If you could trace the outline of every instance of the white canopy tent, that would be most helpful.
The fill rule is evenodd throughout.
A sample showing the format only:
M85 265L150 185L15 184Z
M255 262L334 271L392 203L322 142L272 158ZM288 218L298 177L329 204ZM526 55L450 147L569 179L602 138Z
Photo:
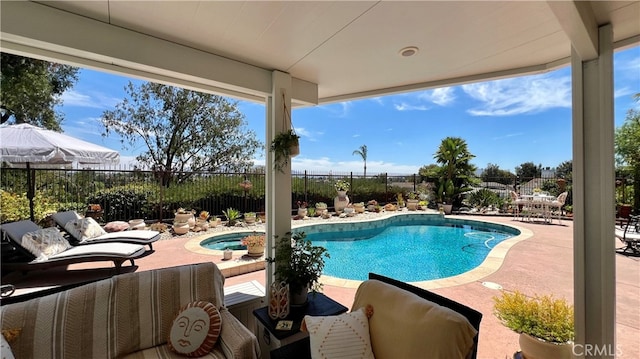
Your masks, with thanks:
M31 166L46 167L51 167L56 165L76 163L81 164L119 164L119 152L57 132L40 128L29 124L17 124L0 126L0 161L11 166L27 166L27 194L30 204L30 218L34 221L34 207L33 198L35 194L35 183Z

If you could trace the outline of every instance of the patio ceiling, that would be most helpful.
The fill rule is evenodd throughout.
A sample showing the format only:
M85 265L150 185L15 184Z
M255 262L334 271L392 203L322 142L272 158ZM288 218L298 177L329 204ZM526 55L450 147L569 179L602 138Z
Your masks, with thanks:
M572 43L583 59L595 58L597 53L596 31L598 25L612 23L614 44L618 47L640 42L640 1L599 1L595 2L545 1L466 1L418 1L412 2L380 1L122 1L97 0L93 1L75 1L1 2L2 51L128 74L132 76L260 101L270 92L271 70L289 73L294 79L293 102L298 105L332 102L545 71L569 64ZM418 52L412 57L400 56L400 50L409 46L418 47Z

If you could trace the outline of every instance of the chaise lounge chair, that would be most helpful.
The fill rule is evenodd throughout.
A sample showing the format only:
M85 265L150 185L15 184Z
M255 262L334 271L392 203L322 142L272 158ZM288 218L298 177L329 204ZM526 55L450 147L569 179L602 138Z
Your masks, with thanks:
M97 236L83 237L78 235L66 225L72 222L76 223L84 218L75 211L65 211L53 214L52 217L58 226L65 230L73 239L72 245L79 245L99 243L119 242L146 245L152 250L152 243L156 241L161 237L159 231L143 230L131 230L107 233L100 227L100 231Z
M22 262L2 261L2 267L7 270L25 271L44 269L76 263L99 261L110 261L114 263L118 274L124 261L130 261L133 267L134 259L146 254L144 246L136 244L124 243L99 243L80 246L71 246L68 242L56 228L47 228L43 229L29 220L15 222L2 224L0 229L9 242L28 259ZM41 241L32 240L36 237L40 237Z
M615 236L627 246L619 248L615 251L622 254L632 254L635 256L640 256L640 216L635 216L633 215L628 217L627 223L624 226L615 228Z

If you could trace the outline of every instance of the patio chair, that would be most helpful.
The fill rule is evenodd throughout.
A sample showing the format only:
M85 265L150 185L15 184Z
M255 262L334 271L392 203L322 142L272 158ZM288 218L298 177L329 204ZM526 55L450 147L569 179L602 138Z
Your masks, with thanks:
M510 195L512 202L514 205L514 211L513 209L514 218L516 218L520 216L520 207L522 206L523 207L526 203L527 205L527 201L521 198L520 197L517 192L513 191L510 191Z
M143 245L148 245L152 251L152 243L156 241L160 238L160 232L149 230L131 230L107 233L96 223L94 227L97 231L92 231L93 235L87 236L74 230L69 226L84 220L82 216L75 211L65 211L53 214L52 217L57 225L73 238L72 245L81 245L97 243L104 243L117 242L138 244Z
M0 230L5 238L19 251L25 256L26 260L21 262L3 261L2 265L3 269L10 270L25 271L44 269L78 263L100 261L110 261L114 263L117 273L120 273L121 265L126 261L130 261L132 266L135 266L134 259L146 254L144 246L136 244L124 243L98 243L79 246L71 246L68 242L56 228L41 228L30 220L24 220L16 222L1 224Z
M551 213L555 210L559 211L558 212L558 221L561 225L562 208L564 205L568 194L569 193L565 191L558 196L557 199L548 204L549 210Z
M640 256L640 216L634 215L629 216L626 224L622 228L618 227L615 228L615 236L626 245L624 247L616 249L616 252L627 255L628 254L632 254L635 256Z

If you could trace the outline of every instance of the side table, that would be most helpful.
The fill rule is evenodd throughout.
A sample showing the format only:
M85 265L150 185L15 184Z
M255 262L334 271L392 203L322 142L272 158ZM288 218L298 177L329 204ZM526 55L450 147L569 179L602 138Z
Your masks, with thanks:
M262 354L262 358L270 358L270 351L300 340L308 337L308 333L300 331L300 326L305 315L318 316L328 316L341 314L346 312L348 308L335 301L321 293L309 293L306 305L298 307L292 306L288 317L283 320L293 320L293 325L291 330L276 330L275 328L279 320L272 320L268 314L268 309L266 306L252 311L257 320L258 328L257 336L259 341Z

